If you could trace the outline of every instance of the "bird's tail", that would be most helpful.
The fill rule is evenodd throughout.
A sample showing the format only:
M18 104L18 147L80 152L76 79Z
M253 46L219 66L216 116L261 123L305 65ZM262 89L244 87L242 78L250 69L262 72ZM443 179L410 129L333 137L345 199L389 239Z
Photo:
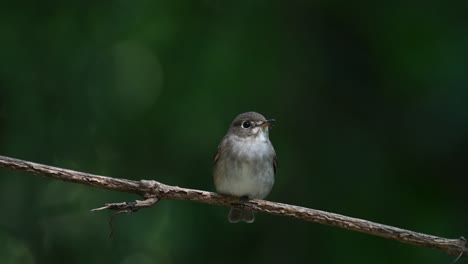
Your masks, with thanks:
M231 208L229 213L228 215L228 219L230 223L237 223L241 221L248 223L253 223L255 219L254 214L255 213L251 210L248 210L235 208Z

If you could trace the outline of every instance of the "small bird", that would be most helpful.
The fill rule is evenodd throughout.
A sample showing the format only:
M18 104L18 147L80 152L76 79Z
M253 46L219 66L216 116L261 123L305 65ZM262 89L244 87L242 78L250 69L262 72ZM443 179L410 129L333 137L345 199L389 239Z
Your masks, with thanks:
M276 120L272 119L267 119L261 114L254 112L246 112L237 116L231 124L227 133L222 140L218 147L217 152L214 158L214 184L217 192L221 194L236 196L241 198L241 200L254 199L264 199L270 192L273 186L277 167L277 163L276 154L272 144L269 139L269 127ZM253 211L245 209L231 208L228 217L229 222L234 223L241 221L252 223L255 219Z

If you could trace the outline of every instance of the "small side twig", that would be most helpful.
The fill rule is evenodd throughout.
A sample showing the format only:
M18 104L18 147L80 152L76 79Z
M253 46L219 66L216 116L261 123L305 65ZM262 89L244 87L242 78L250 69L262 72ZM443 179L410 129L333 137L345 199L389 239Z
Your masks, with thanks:
M118 214L123 213L131 213L136 212L141 209L144 208L150 207L157 203L159 199L156 197L150 197L144 200L137 200L134 202L109 203L108 202L105 206L97 208L92 209L91 211L112 210L116 210Z
M155 204L160 200L157 197L153 196L143 200L137 200L134 202L109 203L108 202L105 206L93 209L90 211L113 210L118 211L110 216L109 223L110 232L109 237L112 238L114 233L113 222L115 216L126 213L127 214L136 212L141 209L153 206Z
M456 258L450 263L452 264L456 263L464 254L465 253L463 249L464 248L460 248L460 252ZM465 247L467 245L467 241L463 236L459 238L459 240L465 243Z

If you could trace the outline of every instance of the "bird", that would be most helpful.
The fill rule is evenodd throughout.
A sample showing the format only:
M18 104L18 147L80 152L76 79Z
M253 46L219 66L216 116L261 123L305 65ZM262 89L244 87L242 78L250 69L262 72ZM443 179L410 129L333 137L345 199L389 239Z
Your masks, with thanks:
M239 197L242 202L251 199L265 199L271 191L274 184L278 164L275 150L269 138L269 129L275 119L267 119L262 115L256 112L246 112L238 115L232 122L226 134L223 138L218 146L214 161L213 175L215 188L217 193ZM254 212L251 210L231 207L228 216L229 223L236 223L240 222L253 223L255 219Z

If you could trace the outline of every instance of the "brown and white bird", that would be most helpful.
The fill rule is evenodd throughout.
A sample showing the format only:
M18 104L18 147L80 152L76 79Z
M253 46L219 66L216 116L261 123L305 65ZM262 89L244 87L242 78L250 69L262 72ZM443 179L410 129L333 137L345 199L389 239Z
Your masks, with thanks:
M277 167L277 163L276 154L272 144L269 139L269 127L275 120L271 119L267 120L263 115L255 112L246 112L237 116L231 124L227 133L222 140L218 147L214 160L214 182L217 193L231 195L240 197L244 199L264 199L270 192L273 186ZM231 208L228 217L229 222L234 223L241 221L251 223L255 220L253 211L244 209Z

